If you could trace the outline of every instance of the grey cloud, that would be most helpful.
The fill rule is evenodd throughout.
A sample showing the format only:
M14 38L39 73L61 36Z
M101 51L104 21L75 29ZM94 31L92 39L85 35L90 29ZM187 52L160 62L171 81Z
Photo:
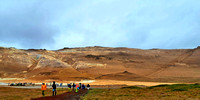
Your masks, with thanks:
M200 5L200 0L127 0L97 0L93 1L89 0L79 0L75 1L67 0L52 1L34 0L17 0L13 3L12 1L6 1L0 3L0 46L3 44L9 44L9 46L16 46L22 48L36 48L59 49L65 47L79 47L99 45L99 46L120 47L126 47L147 49L156 48L168 49L179 48L193 48L200 45L199 17Z
M1 15L0 16L0 40L11 45L7 45L9 46L13 46L12 44L16 44L16 43L20 45L20 47L27 48L44 48L44 45L50 45L54 44L54 38L53 40L54 34L55 36L58 31L58 30L56 26L52 25L51 21L52 19L51 18L53 15L51 11L51 9L45 9L44 7L40 6L40 2L34 2L36 1L30 2L16 2L12 1L14 2L7 2L9 3L4 5L6 5L3 10L0 11ZM49 5L46 6L49 7ZM12 4L15 3L17 4Z

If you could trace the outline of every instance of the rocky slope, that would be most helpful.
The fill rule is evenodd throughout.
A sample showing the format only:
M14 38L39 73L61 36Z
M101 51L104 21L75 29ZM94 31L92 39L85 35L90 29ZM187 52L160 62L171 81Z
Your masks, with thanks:
M0 48L0 78L11 77L17 77L29 79L40 80L70 80L93 79L110 79L115 80L148 81L171 82L200 82L200 47L193 49L178 49L170 50L156 49L146 50L127 48L118 48L100 47L96 47L74 48L66 48L59 50L55 51L39 50L32 49L26 50L21 50L13 48Z

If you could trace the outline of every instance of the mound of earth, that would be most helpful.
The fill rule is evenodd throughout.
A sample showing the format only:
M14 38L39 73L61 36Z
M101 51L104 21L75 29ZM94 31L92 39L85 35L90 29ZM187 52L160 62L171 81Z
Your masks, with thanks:
M126 80L133 81L138 80L136 81L146 80L146 81L151 79L148 78L143 76L137 75L133 73L127 72L129 71L125 71L121 73L108 74L97 77L96 79L102 79L107 80L105 79L111 80L109 79L116 80L123 80L121 81L125 80L126 82Z

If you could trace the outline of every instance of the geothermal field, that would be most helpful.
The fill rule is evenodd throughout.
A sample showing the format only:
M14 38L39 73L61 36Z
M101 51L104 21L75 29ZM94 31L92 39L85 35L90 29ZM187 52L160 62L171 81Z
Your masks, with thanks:
M92 89L88 91L83 91L79 93L78 98L69 97L72 99L91 99L89 98L98 99L110 99L115 98L111 95L116 95L116 98L121 99L132 99L137 98L142 99L149 98L150 92L155 92L151 98L152 99L173 99L179 96L183 99L188 98L199 98L200 96L198 92L200 88L199 84L200 80L200 49L199 47L192 49L174 49L170 50L164 49L151 49L147 50L128 48L115 48L94 46L96 47L74 48L66 48L52 51L43 49L28 49L28 50L0 47L0 77L1 87L0 89L2 98L13 99L29 99L42 97L40 89L41 83L46 83L50 86L47 86L48 90L47 96L51 96L51 84L54 80L58 85L62 82L63 86L58 87L58 94L64 98L61 94L66 92L70 95L75 95L71 92L67 90L67 84L74 83L90 84ZM34 83L34 86L7 86L12 83ZM23 91L28 91L25 95ZM106 96L107 93L111 96ZM1 91L8 91L5 93ZM171 91L166 93L165 91ZM11 93L15 95L10 95ZM172 95L177 94L179 95Z

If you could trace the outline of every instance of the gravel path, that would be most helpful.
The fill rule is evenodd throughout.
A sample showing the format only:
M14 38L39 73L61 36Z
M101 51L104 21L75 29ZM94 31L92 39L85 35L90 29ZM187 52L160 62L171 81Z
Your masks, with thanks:
M66 92L66 93L55 96L49 96L37 98L31 99L32 100L79 100L81 95L82 96L83 96L89 91L86 89L82 90L79 90L77 93L72 91L73 92Z

